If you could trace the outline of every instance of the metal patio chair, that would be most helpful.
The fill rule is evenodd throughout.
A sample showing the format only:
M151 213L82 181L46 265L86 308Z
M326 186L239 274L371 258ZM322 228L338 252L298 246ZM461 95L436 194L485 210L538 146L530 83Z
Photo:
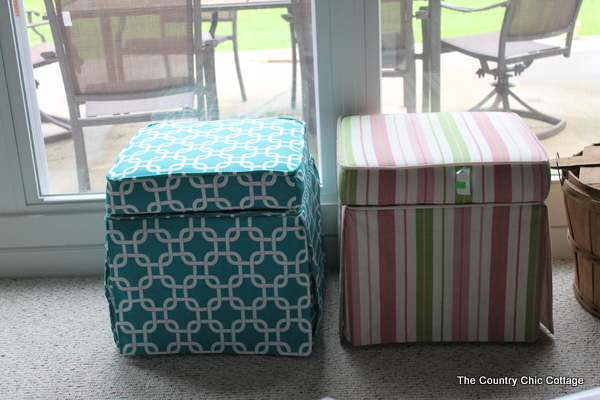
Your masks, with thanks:
M239 54L237 28L237 11L233 10L222 10L211 12L207 11L202 13L202 21L211 23L208 32L205 32L205 40L212 39L216 41L217 45L230 40L232 41L234 59L242 100L243 101L247 100L240 63ZM231 23L231 32L228 34L215 33L220 22L227 22ZM206 37L207 34L211 36Z
M34 10L25 10L28 30L32 31L38 37L39 43L30 46L30 53L32 65L34 69L39 68L58 62L56 51L54 44L47 41L45 35L37 29L49 24L48 20L43 18L41 14ZM51 123L65 130L64 132L44 137L44 144L53 143L62 140L71 138L72 134L69 120L61 117L49 114L40 109L39 111L42 122ZM36 88L40 85L36 79Z
M214 78L214 48L216 41L202 41L200 0L45 0L46 6L66 91L74 144L79 189L83 192L91 190L83 127L172 119L218 119L218 108Z
M413 26L413 0L381 0L381 11L382 77L402 77L404 86L404 104L407 109L407 112L412 113L416 112L416 67L415 60L418 56L415 53Z
M312 9L311 0L291 0L291 4L289 8L290 13L282 15L285 20L290 23L292 36L292 50L294 53L297 46L300 65L303 118L307 124L307 131L312 134L316 134L316 101L315 84L314 61L313 43L312 26ZM294 71L292 86L293 90L292 95L292 109L295 105L295 94L294 89L296 85L296 75ZM295 66L295 58L293 62Z
M416 68L415 59L421 57L415 53L413 27L413 0L381 0L381 35L382 77L404 77L404 104L408 112L416 112ZM302 26L298 31L294 29L295 20L300 20L303 25L306 18L310 18L310 14L297 16L300 12L306 14L310 9L304 11L301 7L308 8L308 5L301 6L303 0L292 0L290 12L281 16L291 24L292 34L292 46L293 54L292 61L295 67L296 58L295 51L297 45L301 52L307 53L307 49L303 49L300 42L304 41L304 47L308 45L307 40L311 41L309 50L312 54L312 36L308 37ZM296 73L294 69L292 83L292 109L295 105L295 95ZM302 56L300 56L301 71L302 69Z
M49 24L48 20L43 18L43 16L38 12L34 10L25 10L28 30L34 32L40 42L30 47L31 59L33 68L37 68L57 62L58 60L56 56L55 45L47 41L45 35L38 30L38 28Z
M469 9L445 3L441 5L449 9L462 12L476 12L498 7L506 7L501 30L465 36L442 39L443 51L456 51L480 60L481 67L477 72L478 76L492 75L495 80L492 84L495 88L471 110L511 111L523 117L550 123L551 127L537 133L539 138L545 138L555 135L565 128L566 120L545 114L533 108L516 95L510 88L515 85L509 82L509 78L519 75L537 59L560 55L569 58L576 20L583 0L509 0L478 9ZM541 39L552 38L565 33L564 39L560 43L556 40L551 43L538 41ZM525 109L514 109L509 102L510 96ZM483 107L491 98L495 97L490 107ZM496 63L496 68L490 68L489 62Z

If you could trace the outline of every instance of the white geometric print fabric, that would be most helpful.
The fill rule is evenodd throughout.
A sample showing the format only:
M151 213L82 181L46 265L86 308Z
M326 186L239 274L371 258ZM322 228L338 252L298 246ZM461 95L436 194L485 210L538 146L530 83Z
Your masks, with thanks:
M127 147L123 150L107 175L107 213L112 214L125 214L266 209L284 210L298 208L304 188L304 179L309 156L305 134L305 122L295 119L273 118L254 120L183 122L179 123L165 122L152 124L137 132Z
M323 288L324 258L319 197L319 180L314 161L304 146L295 149L307 163L293 167L296 172L302 170L302 192L297 201L300 206L282 210L261 210L122 215L113 207L107 207L117 215L106 215L106 239L107 249L105 284L115 342L123 354L220 353L298 355L311 355L315 336L321 321ZM246 124L259 126L298 125L294 120L274 121L270 124L247 121ZM245 173L229 172L219 176L219 182L231 182ZM132 197L143 186L130 184ZM288 196L298 188L297 182L288 188ZM169 124L161 124L161 128L171 132ZM135 146L129 145L128 152L135 154ZM180 124L171 124L178 130ZM194 178L203 178L202 173Z

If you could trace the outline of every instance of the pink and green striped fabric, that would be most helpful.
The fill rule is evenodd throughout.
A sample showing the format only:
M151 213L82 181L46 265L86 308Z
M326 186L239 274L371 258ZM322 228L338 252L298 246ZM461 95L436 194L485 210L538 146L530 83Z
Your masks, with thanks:
M356 346L383 343L429 341L504 341L531 342L538 338L540 322L553 332L551 267L547 207L542 204L489 204L461 206L342 207L340 334Z
M447 113L347 116L340 118L338 125L338 143L339 193L342 204L353 205L501 203L528 202L541 202L547 197L550 185L550 172L547 153L535 135L516 114L497 112L455 112ZM467 166L470 170L470 194L458 193L456 189L456 173Z

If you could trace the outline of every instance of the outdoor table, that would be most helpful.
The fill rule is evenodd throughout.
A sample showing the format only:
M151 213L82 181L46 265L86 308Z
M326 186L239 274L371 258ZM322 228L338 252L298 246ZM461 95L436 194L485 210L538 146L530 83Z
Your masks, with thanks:
M441 44L441 0L427 0L427 6L420 8L426 12L421 14L422 17L427 18L426 27L427 32L424 38L423 49L423 112L433 112L440 111L440 66ZM217 11L221 10L225 11L261 9L270 8L286 8L289 10L291 6L291 0L246 0L242 1L220 0L207 0L202 2L202 7L203 11ZM415 2L424 0L412 0Z
M290 0L278 0L274 1L266 0L249 0L241 1L221 0L207 0L201 2L201 4L203 11L215 11L224 10L231 11L272 8L288 8L292 5Z

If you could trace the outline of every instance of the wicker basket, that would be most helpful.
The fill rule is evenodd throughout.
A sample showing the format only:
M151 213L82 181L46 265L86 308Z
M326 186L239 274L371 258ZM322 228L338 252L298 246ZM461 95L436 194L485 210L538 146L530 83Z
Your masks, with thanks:
M574 287L575 296L583 307L595 316L600 317L600 191L581 182L576 174L571 170L562 170L563 179L561 187L563 191L568 224L568 238L574 253L575 272Z

